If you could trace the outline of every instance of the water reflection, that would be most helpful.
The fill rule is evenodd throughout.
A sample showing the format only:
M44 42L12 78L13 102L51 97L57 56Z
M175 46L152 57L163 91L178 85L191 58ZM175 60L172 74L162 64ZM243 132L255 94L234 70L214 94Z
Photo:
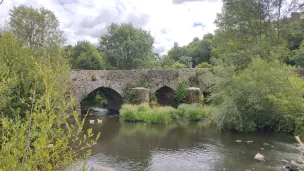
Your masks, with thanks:
M297 153L293 147L296 143L293 137L284 134L268 133L260 133L242 134L230 132L224 133L218 133L215 129L207 128L204 123L192 123L185 121L177 121L167 125L147 125L140 123L128 123L119 120L119 117L103 117L103 124L93 124L86 123L86 128L93 128L93 132L98 133L100 131L101 135L97 145L93 147L93 154L90 159L90 163L99 164L105 166L114 168L117 170L164 170L168 171L201 170L231 170L235 171L248 169L255 170L282 170L282 165L281 160L295 158ZM266 156L266 162L260 162L253 160L254 155L259 152ZM235 142L235 140L242 140L242 143ZM247 143L248 140L254 141L251 143ZM269 143L268 147L262 144Z

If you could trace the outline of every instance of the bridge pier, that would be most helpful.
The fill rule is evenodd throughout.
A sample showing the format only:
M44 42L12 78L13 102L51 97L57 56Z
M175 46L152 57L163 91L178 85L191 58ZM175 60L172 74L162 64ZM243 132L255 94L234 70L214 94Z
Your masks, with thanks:
M135 104L148 103L149 103L149 92L150 90L146 88L142 87L135 87L137 88L132 88L132 90L134 94L136 99L134 101Z
M189 94L188 101L189 104L198 103L200 103L201 99L200 100L201 96L201 92L200 88L196 87L190 87L188 88L187 89Z

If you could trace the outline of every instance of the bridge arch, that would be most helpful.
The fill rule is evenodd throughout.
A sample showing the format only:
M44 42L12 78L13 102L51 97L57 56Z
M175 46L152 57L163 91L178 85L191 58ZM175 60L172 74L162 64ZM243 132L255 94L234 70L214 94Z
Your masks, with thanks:
M105 87L101 86L88 93L87 95L80 100L80 104L82 113L85 112L86 112L87 109L85 101L88 100L94 100L91 98L95 98L96 96L96 94L101 93L103 97L107 100L107 105L105 106L95 106L98 107L104 107L113 112L117 111L118 112L121 107L123 103L123 98L120 93L119 93L115 90L109 87ZM92 99L87 99L90 98Z
M156 101L157 99L158 104L160 104L162 106L171 106L175 107L177 106L177 102L175 96L175 92L171 87L167 86L163 86L161 87L155 91Z

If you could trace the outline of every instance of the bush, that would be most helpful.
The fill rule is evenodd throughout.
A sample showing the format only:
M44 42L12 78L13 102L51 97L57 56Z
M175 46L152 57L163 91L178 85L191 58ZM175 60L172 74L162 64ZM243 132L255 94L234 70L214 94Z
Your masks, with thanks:
M176 63L173 63L172 68L186 68L188 67L184 64L178 62L174 62Z
M294 69L278 61L270 62L257 58L251 63L251 67L247 68L240 73L234 73L230 78L224 77L222 83L215 85L213 93L211 97L214 103L217 107L214 116L214 121L219 129L223 129L227 130L231 129L239 131L254 131L258 129L263 130L276 130L292 132L299 126L291 123L295 123L295 118L301 117L304 112L304 100L301 96L304 92L304 87L303 83L294 71Z
M151 108L148 103L142 103L144 104L136 105L132 105L126 104L128 105L123 105L120 111L121 116L123 117L125 121L133 121L144 122L150 124L155 124L159 123L162 124L166 124L170 122L172 118L176 118L176 115L174 115L175 111L175 109L171 107L163 107Z
M120 113L122 117L125 121L131 121L144 122L150 124L165 124L169 123L172 119L176 119L178 117L177 116L185 118L190 120L191 121L196 121L200 120L204 118L209 118L215 109L211 107L204 107L198 104L183 104L178 107L178 109L175 109L171 107L167 106L152 108L146 103L142 103L144 104L136 105L128 105L130 104L125 105L121 108Z
M188 102L189 94L187 89L187 85L186 82L183 82L178 85L176 90L175 93L176 100L180 103L186 103Z
M38 64L34 69L35 86L28 91L31 96L31 103L28 103L31 109L24 109L25 115L21 118L18 114L11 118L5 116L0 119L0 168L4 170L65 170L73 164L73 169L90 155L90 149L96 142L98 136L93 135L91 128L86 132L83 131L84 120L80 122L77 111L72 111L73 117L75 124L70 124L65 121L70 117L67 114L74 108L73 102L65 100L68 98L63 98L62 92L57 90L56 84L58 77L54 72L50 65L44 65L42 66ZM43 92L41 95L37 94L36 78L42 78L43 82L39 84L39 88L43 88ZM0 85L0 92L2 92L4 87ZM0 84L6 84L6 80Z
M208 106L203 107L202 105L198 104L183 104L178 107L177 112L178 116L182 117L187 118L192 121L197 121L203 118L207 118L211 116L214 110L212 107L206 107Z
M137 106L128 104L125 105L124 104L120 110L120 116L124 118L124 120L129 121L133 121L131 122L138 121L139 119L138 110Z
M94 81L98 80L97 79L97 78L96 74L92 74L91 76L91 80Z
M206 62L203 62L199 64L195 67L198 68L212 68L212 65Z
M202 106L205 102L205 98L203 94L200 96L200 104L202 104Z

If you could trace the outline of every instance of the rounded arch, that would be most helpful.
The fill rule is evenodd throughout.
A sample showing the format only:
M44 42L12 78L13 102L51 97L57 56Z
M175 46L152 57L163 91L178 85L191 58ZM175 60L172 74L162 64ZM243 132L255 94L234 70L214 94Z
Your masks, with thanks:
M95 107L100 107L107 108L110 113L119 113L119 111L123 103L123 98L118 92L111 88L107 87L99 87L87 94L85 98L83 98L80 102L81 108L82 113L87 111L86 102L88 100L94 100L97 94L98 94L102 96L106 99L107 102L106 105L102 106L102 104L98 104L100 105Z
M157 90L156 90L155 94L157 102L162 106L171 106L175 107L177 106L177 102L175 96L175 91L171 88L167 86L162 86L164 87L161 87Z

